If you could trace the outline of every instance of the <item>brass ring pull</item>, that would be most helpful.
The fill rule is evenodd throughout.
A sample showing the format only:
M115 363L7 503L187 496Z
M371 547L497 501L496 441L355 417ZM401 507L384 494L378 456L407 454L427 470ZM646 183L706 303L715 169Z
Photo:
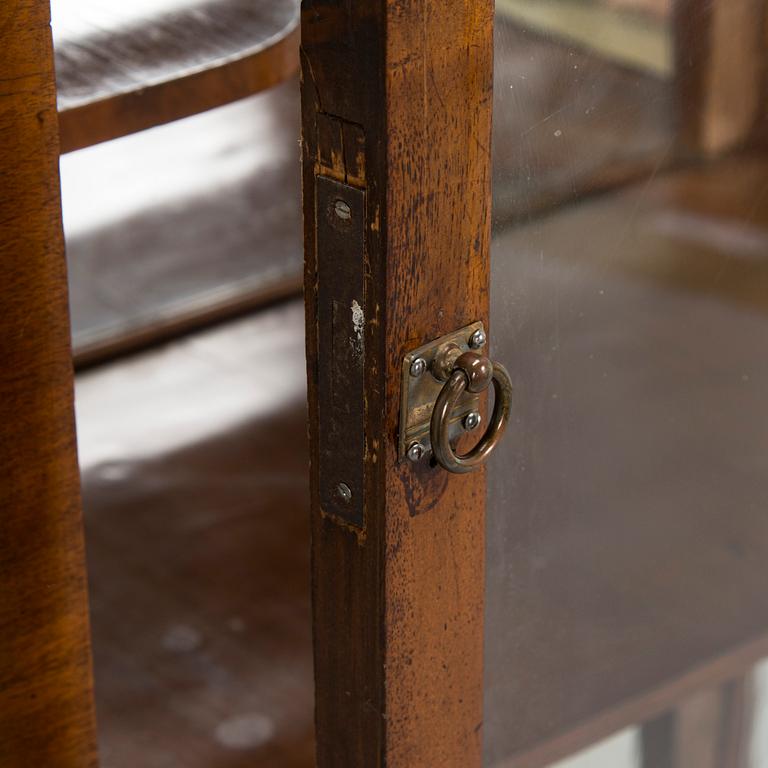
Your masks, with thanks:
M511 402L512 388L510 377L504 366L474 352L466 352L456 359L453 372L449 376L436 401L430 424L430 434L433 452L436 459L443 468L453 473L462 474L471 472L483 465L498 444L508 423ZM450 416L465 391L481 392L487 389L492 380L495 393L495 403L489 425L479 443L466 455L458 456L450 445L448 425Z

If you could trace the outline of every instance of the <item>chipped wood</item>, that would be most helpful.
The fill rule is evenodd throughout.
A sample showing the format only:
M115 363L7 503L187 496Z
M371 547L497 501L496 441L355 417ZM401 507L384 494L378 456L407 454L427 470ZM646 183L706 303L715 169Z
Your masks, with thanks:
M308 0L302 10L303 132L307 331L312 469L313 581L318 750L319 766L481 766L485 476L482 472L462 477L397 461L401 361L406 351L478 320L488 321L488 263L490 235L490 120L491 116L493 4L487 0L404 3L394 0L340 4L331 0ZM317 385L328 357L318 351L317 254L326 246L318 233L315 177L326 176L365 190L365 380L364 527L361 534L323 514L317 464L322 442L318 429L324 403Z

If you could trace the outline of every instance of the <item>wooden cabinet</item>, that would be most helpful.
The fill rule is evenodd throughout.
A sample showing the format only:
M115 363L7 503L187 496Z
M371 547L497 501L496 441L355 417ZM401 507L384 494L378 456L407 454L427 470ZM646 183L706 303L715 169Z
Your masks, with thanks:
M294 3L171 4L165 9L61 3L69 23L57 27L58 115L46 2L18 0L0 10L0 167L2 331L0 506L0 763L7 768L96 766L86 586L72 403L72 368L57 164L59 149L73 150L206 110L268 87L301 68L303 190L317 763L322 768L543 767L731 768L760 765L766 706L758 666L768 653L767 530L768 376L768 162L765 155L765 6L757 0L586 3L578 0L304 1L300 16ZM507 428L486 466L462 475L446 470L436 445L435 407L410 380L430 376L435 392L458 373L466 390L485 377L471 412L449 412L437 427L454 430L451 451L468 452L488 425ZM502 415L484 393L501 363L510 371L512 407ZM418 366L413 353L452 333L461 345L443 349ZM400 438L411 413L426 426L413 444ZM168 332L188 330L189 317Z

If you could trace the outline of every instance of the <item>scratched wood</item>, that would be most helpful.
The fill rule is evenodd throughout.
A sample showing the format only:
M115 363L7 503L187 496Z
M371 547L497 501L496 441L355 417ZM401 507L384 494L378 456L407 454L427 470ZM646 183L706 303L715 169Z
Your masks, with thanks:
M62 152L67 152L178 119L240 99L275 85L294 74L298 66L298 0L237 0L179 3L158 3L153 11L138 15L131 5L114 0L53 0L56 41L56 64Z
M41 767L80 768L96 766L85 570L73 414L72 374L63 243L60 215L55 99L52 55L47 3L40 0L13 0L0 8L0 245L0 543L0 761L5 768Z
M481 763L485 473L458 477L424 466L397 463L401 357L410 349L477 320L488 321L493 3L486 0L448 0L438 3L386 0L341 4L327 0L305 1L302 14L303 135L307 332L312 470L313 580L318 765L477 768ZM325 245L317 239L315 176L328 176L366 191L364 317L365 403L364 527L358 528L340 523L320 507L318 488L319 369L333 362L318 356L317 253Z

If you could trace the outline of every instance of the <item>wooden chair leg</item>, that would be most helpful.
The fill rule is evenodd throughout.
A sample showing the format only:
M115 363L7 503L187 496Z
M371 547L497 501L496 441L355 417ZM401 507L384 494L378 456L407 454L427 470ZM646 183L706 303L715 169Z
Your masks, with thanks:
M57 123L48 0L13 0L0 4L0 274L0 760L4 768L84 768L96 765L85 567L73 409L73 383L58 171Z

